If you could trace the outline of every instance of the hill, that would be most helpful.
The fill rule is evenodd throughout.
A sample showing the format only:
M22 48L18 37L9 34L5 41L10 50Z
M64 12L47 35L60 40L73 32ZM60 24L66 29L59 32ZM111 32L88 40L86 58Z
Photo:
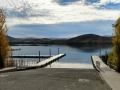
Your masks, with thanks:
M101 44L104 43L102 44L108 43L112 43L111 37L102 36L93 34L83 34L85 35L81 35L70 39L66 42L69 44L77 43L77 44L81 43L81 44L85 43L83 44L99 44L97 43Z
M7 35L6 37L8 40L9 41L13 41L17 39Z
M14 38L10 36L7 36L7 40L8 39L10 43L17 44L62 44L73 45L77 45L92 44L111 44L112 42L111 37L103 36L92 34L85 34L83 35L79 35L81 36L74 37L70 39L56 39L42 38Z

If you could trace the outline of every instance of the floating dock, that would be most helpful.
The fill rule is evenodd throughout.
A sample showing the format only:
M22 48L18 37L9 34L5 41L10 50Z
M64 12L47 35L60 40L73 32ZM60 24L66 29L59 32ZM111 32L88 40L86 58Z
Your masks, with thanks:
M25 69L26 70L31 69L42 68L47 66L48 65L49 65L59 59L67 55L65 54L57 54L59 55L52 56L44 60L39 62L35 65L29 66L18 66L17 68L18 70L22 70Z
M67 54L60 54L55 56L54 56L42 61L37 64L37 67L44 67L59 59L65 56Z
M9 57L13 58L48 58L52 56L49 55L13 55Z

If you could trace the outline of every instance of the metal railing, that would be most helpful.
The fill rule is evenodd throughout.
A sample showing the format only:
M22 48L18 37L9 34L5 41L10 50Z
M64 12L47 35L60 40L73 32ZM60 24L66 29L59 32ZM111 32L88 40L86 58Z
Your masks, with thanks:
M35 60L29 61L31 60L18 59L20 60L8 60L3 63L5 63L5 67L14 67L21 68L33 66L37 65L37 61Z

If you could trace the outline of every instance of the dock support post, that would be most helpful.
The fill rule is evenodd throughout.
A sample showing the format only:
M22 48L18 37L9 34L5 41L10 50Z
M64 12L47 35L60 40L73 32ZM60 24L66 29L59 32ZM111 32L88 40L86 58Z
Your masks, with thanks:
M51 49L49 49L50 57L51 55Z
M59 47L58 49L58 55L59 53Z
M106 50L105 55L105 62L107 65L107 57L108 55Z
M100 48L100 59L101 57L101 46Z
M58 49L58 56L59 54L59 47ZM59 63L59 58L58 61Z
M12 56L12 47L11 49L11 58Z
M40 61L40 49L39 51L39 63Z

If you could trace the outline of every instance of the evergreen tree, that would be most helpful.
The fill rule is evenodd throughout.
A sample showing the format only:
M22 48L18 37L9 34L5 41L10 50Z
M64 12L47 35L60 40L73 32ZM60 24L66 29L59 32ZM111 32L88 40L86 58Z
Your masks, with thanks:
M5 62L8 60L10 51L10 47L8 42L6 38L6 36L8 29L5 23L6 21L5 20L6 16L5 18L5 13L2 8L1 10L0 8L0 68L3 68L5 66Z

